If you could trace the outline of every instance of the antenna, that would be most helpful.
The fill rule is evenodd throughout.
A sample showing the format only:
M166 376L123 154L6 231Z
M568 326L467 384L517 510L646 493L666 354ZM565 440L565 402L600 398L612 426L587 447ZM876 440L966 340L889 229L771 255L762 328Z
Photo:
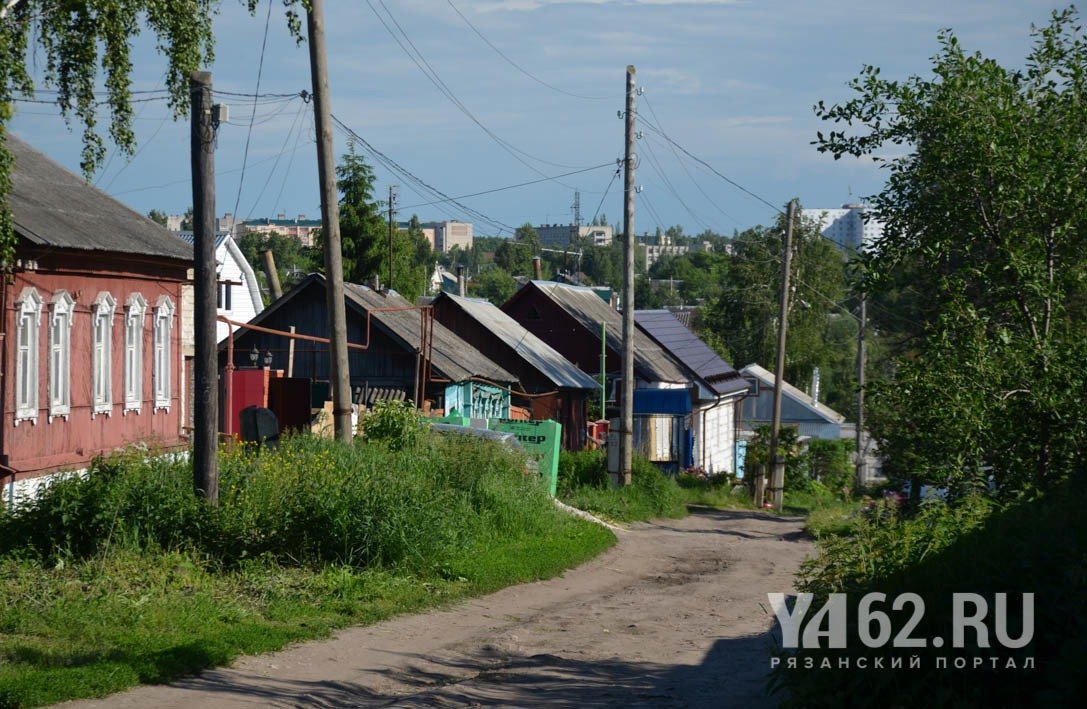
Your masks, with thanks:
M582 220L580 202L580 192L575 190L574 201L572 206L574 218L574 225L580 227L582 224Z

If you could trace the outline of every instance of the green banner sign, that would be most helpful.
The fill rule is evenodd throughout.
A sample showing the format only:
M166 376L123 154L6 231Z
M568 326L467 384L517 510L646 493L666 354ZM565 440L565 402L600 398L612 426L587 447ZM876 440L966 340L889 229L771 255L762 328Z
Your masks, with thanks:
M562 426L554 420L531 421L500 419L491 419L489 423L491 430L511 433L515 435L523 447L538 461L540 473L547 485L550 495L555 496L557 492L557 474Z

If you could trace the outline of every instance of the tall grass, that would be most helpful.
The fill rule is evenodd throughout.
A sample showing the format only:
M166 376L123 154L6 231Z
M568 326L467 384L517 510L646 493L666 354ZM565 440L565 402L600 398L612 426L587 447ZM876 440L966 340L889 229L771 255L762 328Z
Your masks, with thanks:
M687 514L684 494L674 480L662 474L657 467L643 458L635 456L632 468L632 485L613 489L607 474L605 452L597 450L575 452L564 452L560 455L558 490L563 501L573 506L611 520L626 522L644 520L657 517L681 517Z
M37 500L0 516L0 706L45 703L115 691L135 683L166 681L248 652L261 652L350 623L366 622L462 596L557 573L615 543L610 531L556 511L538 477L525 474L523 458L489 442L423 433L406 447L372 442L344 446L308 437L287 438L274 450L237 447L221 452L219 506L212 508L193 496L191 464L181 460L126 453L95 461L87 477L64 477L50 484Z

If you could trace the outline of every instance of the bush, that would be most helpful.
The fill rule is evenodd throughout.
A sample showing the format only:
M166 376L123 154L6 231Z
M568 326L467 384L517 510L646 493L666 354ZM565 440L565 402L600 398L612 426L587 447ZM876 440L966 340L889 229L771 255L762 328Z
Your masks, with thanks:
M363 435L366 440L385 443L391 450L401 450L412 446L418 438L423 427L416 410L410 402L402 401L379 401L363 416Z
M680 517L686 514L685 496L675 480L665 475L653 464L640 456L634 456L632 467L632 485L621 488L612 488L606 469L606 457L604 450L562 453L560 457L559 480L559 497L570 505L616 521L636 521L659 517Z

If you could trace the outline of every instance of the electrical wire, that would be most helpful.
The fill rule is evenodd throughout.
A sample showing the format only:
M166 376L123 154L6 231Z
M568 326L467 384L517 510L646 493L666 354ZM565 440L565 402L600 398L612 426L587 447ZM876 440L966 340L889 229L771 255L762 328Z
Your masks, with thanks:
M543 86L556 92L575 98L587 100L610 100L623 97L621 94L594 96L575 93L557 87L541 79L522 67L491 42L457 7L451 0L447 0L448 4L466 25L488 46L504 60L524 75Z
M269 2L258 65L258 69L254 94L253 117L249 122L243 154L242 167L237 190L235 203L232 213L236 217L244 184L248 157L253 129L256 120L257 96L260 92L260 86L270 24L270 19L273 2Z
M609 162L594 166L557 175L510 185L458 196L452 199L463 199L491 194L508 190L541 183L554 180L554 179L588 172L610 166L613 162ZM402 210L412 209L417 207L430 206L444 202L449 200L438 200L427 202L404 206L401 207Z
M246 220L248 220L252 215L268 187L277 168L281 157L287 149L287 145L295 133L296 128L299 128L298 135L301 135L300 124L300 119L304 113L306 104L301 104L293 120L282 147L273 164L263 185L247 215ZM237 216L238 212L233 212Z

